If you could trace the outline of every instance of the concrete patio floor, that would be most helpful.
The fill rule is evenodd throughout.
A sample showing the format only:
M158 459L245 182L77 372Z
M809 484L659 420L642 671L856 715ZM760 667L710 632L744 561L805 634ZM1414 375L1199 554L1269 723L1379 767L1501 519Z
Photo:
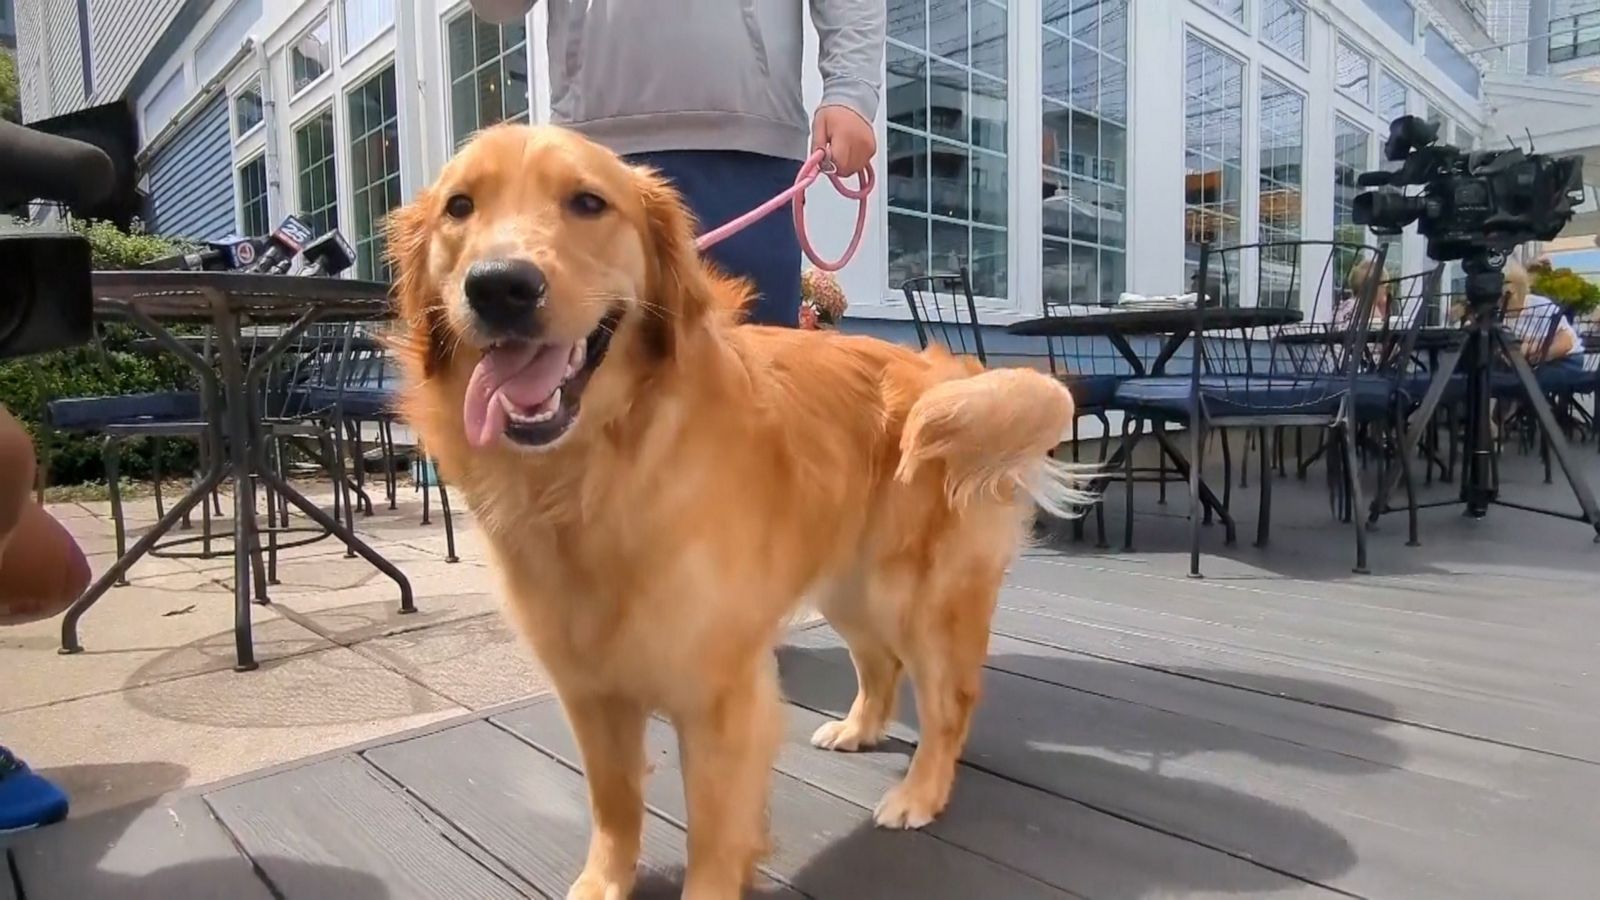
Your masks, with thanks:
M271 605L252 607L259 671L234 673L231 556L199 561L147 558L134 567L128 586L113 589L82 621L83 654L58 655L60 618L0 630L0 740L71 792L74 817L142 801L182 787L204 784L543 692L548 687L534 661L501 622L471 516L456 512L459 563L445 562L445 534L435 498L431 525L421 525L421 495L402 484L396 511L377 500L373 516L357 520L357 532L407 573L415 590L418 614L401 616L394 584L331 539L284 552ZM51 508L80 540L95 572L103 572L116 555L109 503L54 503ZM153 499L129 502L130 529L140 529L156 519ZM213 521L215 534L231 534L231 520Z

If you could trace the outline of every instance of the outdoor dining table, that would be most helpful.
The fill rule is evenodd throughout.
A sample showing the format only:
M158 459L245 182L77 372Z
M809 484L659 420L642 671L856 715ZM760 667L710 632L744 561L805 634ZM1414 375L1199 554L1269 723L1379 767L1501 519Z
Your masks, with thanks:
M228 452L209 454L207 467L190 490L72 604L61 623L62 654L82 652L77 630L80 619L129 570L219 485L231 478L234 484L234 568L236 671L256 669L251 629L252 549L259 540L253 484L257 478L397 584L402 614L415 612L412 587L403 572L282 478L268 460L269 441L263 439L256 399L265 374L311 325L318 324L385 320L392 315L387 286L378 282L221 272L157 271L95 272L93 283L96 318L125 320L184 361L197 374L210 444ZM212 327L215 352L205 357L167 326L199 324ZM273 343L248 355L240 349L247 328L282 326Z
M1197 313L1192 306L1161 309L1118 309L1114 307L1089 307L1095 311L1066 315L1051 315L1017 322L1006 329L1011 335L1040 337L1105 337L1130 365L1135 376L1164 374L1165 366L1193 333ZM1202 322L1206 331L1224 331L1295 324L1304 317L1300 310L1282 307L1219 307L1205 310ZM1165 336L1165 340L1154 360L1147 368L1144 359L1131 344L1129 337Z
M1104 337L1130 365L1133 378L1164 375L1167 364L1193 334L1198 316L1193 306L1124 309L1108 306L1077 314L1044 316L1015 323L1005 329L1012 335L1035 337ZM1198 320L1205 331L1230 331L1264 327L1278 327L1301 322L1304 313L1291 307L1209 307ZM1236 525L1224 504L1202 478L1199 487L1201 503L1223 523L1229 543L1235 539ZM1162 428L1152 428L1152 435L1181 478L1189 478L1189 461ZM1165 339L1149 366L1131 343L1133 337L1161 337ZM1122 465L1126 447L1123 441L1101 468L1106 473L1114 472ZM1097 478L1091 490L1100 490L1110 479L1109 474Z

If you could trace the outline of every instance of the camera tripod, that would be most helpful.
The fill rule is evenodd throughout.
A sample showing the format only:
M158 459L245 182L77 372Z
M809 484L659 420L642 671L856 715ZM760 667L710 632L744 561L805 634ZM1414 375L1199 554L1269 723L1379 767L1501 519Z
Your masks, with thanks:
M1372 502L1368 523L1373 525L1388 508L1388 499L1400 479L1406 475L1439 405L1459 369L1465 364L1467 381L1465 451L1459 499L1425 505L1430 506L1464 504L1466 516L1484 519L1491 504L1586 523L1594 528L1600 544L1600 506L1576 462L1533 371L1522 352L1519 339L1503 324L1499 304L1504 284L1504 255L1474 254L1462 260L1467 273L1468 322L1462 340L1444 353L1420 405L1411 418L1399 450L1402 464L1392 471ZM1550 453L1554 455L1582 511L1579 515L1515 503L1499 497L1498 472L1493 464L1494 438L1491 427L1494 359L1505 358L1515 376L1521 399L1530 409Z

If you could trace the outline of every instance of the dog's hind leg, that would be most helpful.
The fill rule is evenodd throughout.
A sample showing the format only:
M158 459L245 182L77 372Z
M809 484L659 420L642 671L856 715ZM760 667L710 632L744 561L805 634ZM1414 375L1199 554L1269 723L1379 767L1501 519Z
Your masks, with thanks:
M918 599L918 611L908 618L901 650L914 685L920 738L906 777L883 797L875 811L876 824L889 828L919 828L929 823L945 808L981 689L982 669L987 653L989 628L1003 572L997 568L978 566L962 569L946 564L924 583L928 593Z
M844 752L873 747L882 741L894 712L903 666L890 645L868 618L869 612L863 595L858 590L849 595L837 594L819 599L818 607L829 623L846 641L858 680L858 692L845 720L825 723L814 732L810 741L816 747Z
M761 653L744 665L699 707L673 715L678 729L688 815L688 867L683 894L684 900L736 900L754 875L756 863L770 850L767 810L772 768L784 728L775 659L770 653Z
M570 900L608 900L630 896L635 881L643 821L644 733L647 715L645 708L621 698L585 696L562 699L581 752L590 796L593 828L585 867L567 895Z

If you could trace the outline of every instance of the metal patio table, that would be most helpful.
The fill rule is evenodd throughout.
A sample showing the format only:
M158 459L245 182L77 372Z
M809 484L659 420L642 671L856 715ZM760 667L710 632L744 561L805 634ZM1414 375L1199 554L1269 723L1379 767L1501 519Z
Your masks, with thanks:
M212 447L226 447L227 453L210 454L209 465L191 489L73 603L62 620L62 654L82 652L77 629L79 620L113 585L219 485L231 478L234 483L234 568L236 671L256 669L251 629L252 551L259 539L253 487L257 478L396 583L400 593L400 613L416 612L411 585L403 573L330 514L294 489L270 464L256 400L266 372L313 324L384 320L392 316L387 284L365 281L220 272L124 271L95 273L93 285L97 318L126 320L188 364L198 377ZM209 360L166 326L180 324L210 324L216 344ZM247 327L282 325L282 331L270 345L246 356L240 342Z
M1103 305L1099 311L1041 317L1018 322L1005 329L1012 335L1036 337L1102 337L1107 339L1132 368L1131 378L1161 376L1174 355L1193 334L1197 311L1192 306L1157 309L1120 309ZM1280 307L1213 307L1204 311L1203 326L1207 331L1229 331L1260 327L1277 327L1296 323L1304 319L1300 309ZM1199 496L1205 508L1221 520L1230 543L1235 539L1236 525L1226 506L1202 479ZM1188 478L1189 460L1161 428L1152 428L1152 435L1181 478ZM1130 341L1131 337L1165 337L1160 349L1149 367ZM1120 467L1126 450L1124 441L1104 464L1103 471L1110 473ZM1100 491L1111 476L1100 475L1091 490Z

